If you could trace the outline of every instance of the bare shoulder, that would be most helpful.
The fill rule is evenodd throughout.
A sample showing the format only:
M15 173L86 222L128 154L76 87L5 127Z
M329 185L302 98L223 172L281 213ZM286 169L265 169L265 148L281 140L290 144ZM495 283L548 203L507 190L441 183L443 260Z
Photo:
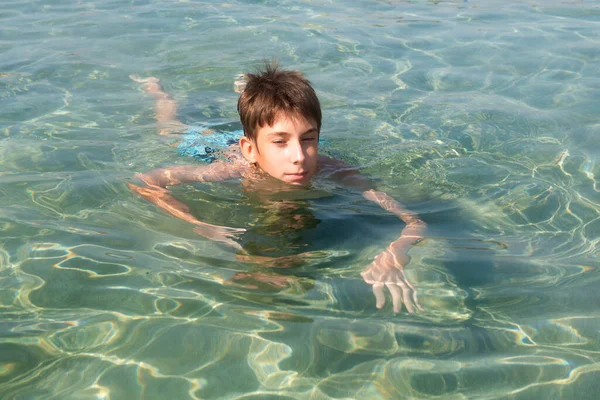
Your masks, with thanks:
M241 168L246 168L250 166L250 164L244 157L238 144L233 144L223 150L222 154L223 156L222 158L228 162L233 164Z
M369 179L369 178L361 174L359 168L349 164L341 160L326 156L320 155L318 160L319 168L319 175L326 178L342 183L347 186L362 190L367 190L372 188L372 184Z
M319 173L327 175L338 174L359 174L359 169L341 160L327 156L319 155L318 161L319 169Z
M216 179L214 180L222 180L240 177L248 171L250 166L248 162L242 157L233 156L229 156L229 154L225 154L226 160L217 160L207 165L206 169L214 174Z
M214 182L237 178L242 176L247 168L243 163L218 160L209 164L197 165L173 166L160 170L156 170L151 172L154 178L158 178L164 184L170 185L193 182Z

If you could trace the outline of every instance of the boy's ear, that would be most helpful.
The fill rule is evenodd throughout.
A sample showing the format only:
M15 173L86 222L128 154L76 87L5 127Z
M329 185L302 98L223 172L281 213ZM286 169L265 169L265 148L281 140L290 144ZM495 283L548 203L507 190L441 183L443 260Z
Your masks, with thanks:
M239 140L239 145L241 149L243 155L247 161L253 164L257 162L256 159L257 150L256 143L252 140L244 136Z

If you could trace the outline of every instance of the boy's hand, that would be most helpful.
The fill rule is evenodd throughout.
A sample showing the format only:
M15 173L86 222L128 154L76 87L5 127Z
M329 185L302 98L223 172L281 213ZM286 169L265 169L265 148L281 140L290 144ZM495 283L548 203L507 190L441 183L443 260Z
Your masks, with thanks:
M376 298L376 307L379 309L383 307L385 303L384 285L391 293L393 305L393 312L399 313L403 302L409 313L414 313L415 307L423 312L422 308L417 302L415 289L406 278L402 268L410 261L410 257L406 254L397 254L388 248L384 251L375 257L375 259L361 274L366 283L373 285L373 292Z
M140 196L150 202L162 208L171 208L179 210L184 213L189 211L189 207L173 198L168 190L154 185L145 187L135 185L131 183L127 183L127 185L132 192Z
M225 226L221 226L204 223L200 221L194 222L197 226L194 228L194 232L208 239L222 243L243 253L246 253L242 246L233 239L239 239L239 235L244 233L247 230L243 228L234 228Z
M195 225L194 231L198 234L204 237L224 244L242 252L245 252L240 244L233 240L238 239L238 235L246 231L244 228L234 228L223 226L214 225L202 222L189 213L189 207L183 203L175 199L167 189L153 185L143 187L128 183L129 189L140 196L171 214L183 220ZM148 179L144 181L148 184Z

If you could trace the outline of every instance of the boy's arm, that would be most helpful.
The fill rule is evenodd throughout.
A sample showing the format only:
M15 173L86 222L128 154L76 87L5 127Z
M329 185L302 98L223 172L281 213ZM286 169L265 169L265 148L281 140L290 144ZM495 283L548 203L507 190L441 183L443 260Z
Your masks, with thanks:
M349 166L340 160L324 157L320 162L324 165L323 172L333 178L341 180L347 185L363 191L363 196L367 199L376 203L382 208L396 215L407 224L398 238L391 243L386 249L376 256L374 260L361 274L365 281L373 286L373 291L375 295L377 308L382 308L385 303L384 286L388 288L392 296L394 312L400 312L402 302L410 313L414 312L415 307L422 310L416 299L416 293L414 288L406 278L403 269L411 259L407 253L413 245L422 240L427 225L421 220L418 215L407 210L398 202L384 192L371 189L373 185L368 178L360 174L357 168Z
M209 164L205 165L175 166L153 170L143 174L136 174L137 178L143 181L146 185L164 188L181 184L193 182L212 182L225 180L240 177L245 167L232 163L218 162L214 162Z
M246 230L242 228L233 228L209 224L199 220L189 212L189 207L173 197L167 187L190 182L207 182L224 180L241 176L243 169L231 164L216 162L205 166L180 166L158 169L142 174L136 174L136 178L144 182L145 186L140 186L128 183L130 190L174 216L195 225L195 232L209 239L224 243L237 249L242 250L241 246L232 239Z
M398 202L385 193L380 191L370 190L363 193L364 197L378 204L384 209L396 215L407 224L401 232L400 237L392 242L385 250L376 256L374 261L361 273L365 282L373 285L373 291L376 296L376 308L382 308L385 303L384 286L388 288L392 296L393 308L394 312L399 312L403 302L409 313L413 313L415 305L419 310L423 310L417 301L415 289L405 277L403 268L411 260L407 253L411 247L423 239L426 227L425 223L421 221L418 215L407 210Z

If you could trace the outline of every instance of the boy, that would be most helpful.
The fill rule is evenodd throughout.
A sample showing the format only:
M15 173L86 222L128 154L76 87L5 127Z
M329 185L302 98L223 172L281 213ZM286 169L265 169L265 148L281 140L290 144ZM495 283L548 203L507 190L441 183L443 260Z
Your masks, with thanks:
M243 135L237 144L229 146L224 152L222 158L206 165L178 166L154 170L137 176L146 187L129 184L131 190L174 216L193 224L197 233L207 238L227 244L244 253L244 248L235 240L246 230L209 224L199 220L189 212L189 208L170 194L168 187L190 182L207 182L241 178L243 186L252 186L252 190L269 192L285 190L291 186L308 186L313 177L319 175L351 185L365 183L357 171L340 161L318 154L319 138L321 127L321 110L319 101L309 81L300 72L280 70L277 65L266 65L263 71L245 75L245 88L241 89L238 104L238 110L243 128ZM385 305L384 285L391 293L394 313L400 312L402 302L411 314L416 307L422 310L416 300L416 292L404 275L403 268L411 259L407 254L410 247L422 239L426 225L418 216L405 210L399 203L383 192L372 189L363 191L363 196L388 211L395 214L406 223L399 238L392 242L361 274L365 282L373 286L377 309ZM176 119L176 103L161 88L156 78L143 79L132 77L136 81L145 84L145 90L156 99L155 108L159 134L168 135L187 127Z

